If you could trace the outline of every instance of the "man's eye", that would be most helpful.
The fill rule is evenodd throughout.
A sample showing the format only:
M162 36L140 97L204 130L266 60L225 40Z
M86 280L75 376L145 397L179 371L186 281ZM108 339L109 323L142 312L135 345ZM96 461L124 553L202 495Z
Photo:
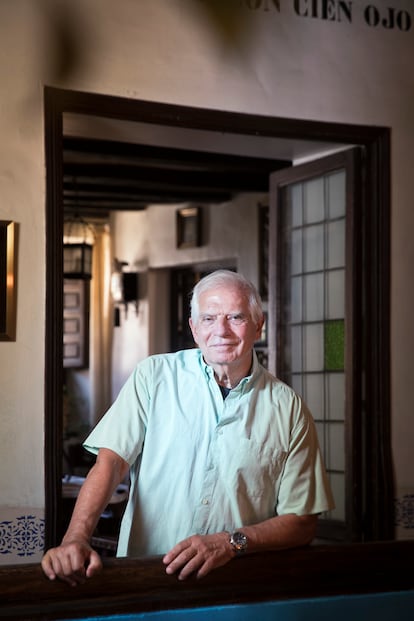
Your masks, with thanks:
M202 318L202 322L206 324L209 324L214 322L215 321L215 317L211 316L203 316Z
M241 325L245 320L245 319L244 315L240 314L233 314L228 317L228 320L232 323L236 325Z

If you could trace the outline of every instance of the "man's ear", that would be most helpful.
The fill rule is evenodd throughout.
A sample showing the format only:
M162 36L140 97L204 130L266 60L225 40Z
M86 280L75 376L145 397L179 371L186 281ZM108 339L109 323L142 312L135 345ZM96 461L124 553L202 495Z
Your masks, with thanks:
M261 337L263 326L265 322L264 316L258 323L256 329L256 339L254 340L261 340Z
M193 338L196 344L198 344L197 337L197 331L196 324L193 322L191 316L189 319L189 323Z

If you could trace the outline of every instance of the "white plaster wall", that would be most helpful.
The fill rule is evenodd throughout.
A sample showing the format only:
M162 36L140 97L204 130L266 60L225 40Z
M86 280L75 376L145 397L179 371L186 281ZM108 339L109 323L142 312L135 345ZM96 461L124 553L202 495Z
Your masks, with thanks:
M0 342L0 453L2 457L0 472L0 496L2 505L43 507L44 470L43 451L44 389L45 260L45 234L44 211L45 196L42 103L42 90L35 41L36 30L27 20L31 13L24 15L22 3L17 3L12 11L2 3L0 7L0 30L1 34L0 73L0 220L14 220L18 225L17 342Z
M42 507L44 503L43 474L44 332L45 310L45 200L42 91L44 84L67 88L196 106L306 119L392 126L392 353L392 409L395 470L399 487L414 487L412 448L414 441L411 398L414 341L412 268L414 261L412 191L412 155L414 144L414 89L412 63L414 48L414 27L408 32L368 27L363 18L364 0L354 2L352 23L299 17L293 10L293 0L280 0L281 11L248 11L239 1L234 3L234 21L242 15L247 29L243 47L228 48L201 11L207 3L184 0L29 0L0 3L0 219L12 219L20 223L17 342L0 344L0 451L3 459L0 474L1 503L5 505ZM80 63L71 74L58 74L56 66L58 55L51 45L55 27L46 18L49 8L70 8L62 24L77 27ZM370 3L383 11L389 4L414 16L412 0L376 0Z
M257 194L245 194L237 197L234 201L203 207L203 242L200 247L181 249L176 248L176 215L174 207L162 205L152 205L148 210L149 234L148 246L149 266L155 268L204 262L214 260L234 259L239 270L248 278L257 284L258 257L256 252L245 252L257 232L258 222L257 206L264 196Z
M112 387L113 397L115 397L137 362L148 356L148 302L146 298L139 300L139 312L137 317L134 306L130 304L126 313L124 308L120 308L120 326L114 328L113 337L112 372ZM111 231L113 239L113 253L118 260L127 262L126 271L142 271L147 269L148 263L148 217L145 211L139 212L124 212L114 213L111 218Z

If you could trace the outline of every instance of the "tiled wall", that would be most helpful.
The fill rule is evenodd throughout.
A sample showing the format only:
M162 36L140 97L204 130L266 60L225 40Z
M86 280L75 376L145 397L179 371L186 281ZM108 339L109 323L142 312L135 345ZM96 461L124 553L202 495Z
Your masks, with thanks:
M396 538L401 540L408 539L414 539L414 488L400 488L395 502L395 524L396 530L395 534Z
M43 554L44 542L44 509L10 508L0 507L0 564L5 565L9 565L25 563L34 563L39 562Z

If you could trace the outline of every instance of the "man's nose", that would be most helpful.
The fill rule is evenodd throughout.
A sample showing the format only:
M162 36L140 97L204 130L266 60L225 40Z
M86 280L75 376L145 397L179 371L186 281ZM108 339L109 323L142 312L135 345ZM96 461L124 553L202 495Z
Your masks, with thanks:
M230 330L230 323L227 317L223 315L224 316L218 316L215 323L216 331L217 333L222 334L228 333Z

